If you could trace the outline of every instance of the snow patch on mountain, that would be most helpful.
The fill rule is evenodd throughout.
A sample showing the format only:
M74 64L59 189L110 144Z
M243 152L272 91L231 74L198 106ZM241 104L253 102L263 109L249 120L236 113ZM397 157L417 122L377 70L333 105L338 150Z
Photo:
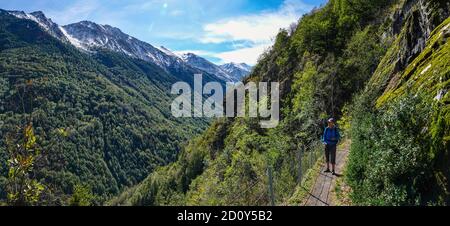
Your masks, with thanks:
M62 32L67 39L68 39L69 43L70 43L77 48L87 51L88 51L88 49L84 47L82 43L77 39L73 37L69 34L68 35L67 31L61 26L59 27Z
M179 58L181 57L170 50L163 46L161 46L156 48L158 49L162 52L170 56L171 56Z
M251 73L252 67L244 63L236 64L238 63L229 63L220 66L221 69L233 77L239 80L241 80L245 77Z
M32 14L28 14L22 11L9 11L10 14L16 16L18 18L22 19L26 19L34 21L40 25L43 28L47 31L49 30L49 26L45 23L42 21L41 21L36 17Z
M125 54L129 56L143 60L152 62L165 69L166 67L181 66L176 64L184 63L177 56L165 48L156 48L149 44L139 40L124 33L119 29L108 25L101 25L88 21L84 21L64 26L63 27L66 32L74 41L77 46L81 45L83 49L87 49L93 51L100 48L106 49Z
M180 56L182 60L193 67L217 76L218 77L227 82L231 82L240 81L235 78L220 68L220 67L205 59L192 53L187 53Z
M39 11L31 13L26 13L22 11L8 11L8 13L18 18L30 20L35 22L48 33L54 37L64 42L69 42L68 38L64 35L63 31L60 29L59 25L55 23L50 19L45 16L43 12Z

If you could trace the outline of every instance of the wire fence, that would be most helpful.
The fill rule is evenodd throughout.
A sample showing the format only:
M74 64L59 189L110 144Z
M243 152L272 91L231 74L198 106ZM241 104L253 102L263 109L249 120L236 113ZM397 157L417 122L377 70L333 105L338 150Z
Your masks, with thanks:
M267 165L267 169L266 175L256 178L255 181L246 186L243 186L242 191L237 194L230 200L233 205L241 205L262 206L267 205L272 206L284 204L295 192L298 186L304 186L306 176L311 169L313 169L319 159L323 157L323 145L319 142L313 142L311 144L290 150L285 151L288 157L283 159L283 162L273 165Z
M299 161L301 166L299 168L301 169L297 181L299 185L303 185L302 183L304 178L308 171L312 169L316 164L318 160L324 156L323 149L324 148L321 142L315 142L306 148L302 150L299 150L299 156L300 154Z
M294 194L298 186L304 186L305 179L309 171L313 169L319 159L323 157L323 145L319 142L314 142L309 144L293 150L291 151L289 160L291 161L289 170L279 168L275 170L273 180L267 182L272 184L276 191L273 191L274 197L274 203L268 203L271 205L285 204Z

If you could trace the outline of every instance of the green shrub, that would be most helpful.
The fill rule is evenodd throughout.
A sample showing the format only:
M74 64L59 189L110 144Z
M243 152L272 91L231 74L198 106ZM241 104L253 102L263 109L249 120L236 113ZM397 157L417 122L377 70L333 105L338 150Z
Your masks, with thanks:
M432 187L437 183L433 175L436 169L432 152L432 142L430 131L432 120L433 101L420 96L414 96L410 95L392 102L375 112L365 112L357 105L353 116L352 131L352 144L347 178L354 191L353 196L355 203L363 205L423 205L435 202L436 197L432 197Z

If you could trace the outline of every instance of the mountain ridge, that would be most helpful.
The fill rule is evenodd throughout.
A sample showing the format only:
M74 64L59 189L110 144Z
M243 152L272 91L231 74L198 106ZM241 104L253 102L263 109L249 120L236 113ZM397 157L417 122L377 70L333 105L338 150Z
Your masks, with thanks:
M164 47L157 47L133 37L123 32L118 28L108 25L103 25L90 21L86 20L66 25L61 26L55 23L50 19L41 11L26 13L22 11L7 11L11 14L19 18L32 20L36 22L54 37L66 43L70 43L77 48L87 52L94 52L100 48L105 48L115 52L119 52L131 57L151 62L156 64L168 72L175 73L181 69L188 67L192 67L205 72L216 77L210 80L221 80L224 82L234 82L239 81L250 72L244 71L243 67L230 68L230 72L226 72L216 65L210 62L205 59L195 55L196 59L201 59L203 65L210 65L202 67L195 63L189 64L183 57L176 54Z
M232 63L221 65L217 65L193 53L185 53L180 56L181 59L188 64L199 69L218 76L222 78L224 81L231 82L238 82L240 81L251 72L251 67L243 63L240 64Z
M251 72L253 67L250 66L244 63L235 63L231 62L231 63L224 64L219 66L220 68L229 74L230 74L234 77L236 77L242 79L249 75Z

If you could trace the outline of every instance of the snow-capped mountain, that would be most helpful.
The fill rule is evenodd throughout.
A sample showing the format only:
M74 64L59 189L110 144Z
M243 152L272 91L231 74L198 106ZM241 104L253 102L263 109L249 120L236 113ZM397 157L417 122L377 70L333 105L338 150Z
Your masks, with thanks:
M192 66L199 69L215 75L221 78L225 81L230 82L236 82L240 81L251 72L252 67L244 63L239 64L233 63L225 64L219 66L199 56L192 53L187 53L180 56L183 61Z
M252 67L244 63L237 64L235 63L229 63L220 66L221 69L234 78L235 78L238 80L240 80L250 74Z
M64 42L69 42L69 41L58 25L58 24L55 23L50 19L45 16L43 12L39 11L34 12L29 14L22 11L9 11L10 14L16 16L17 18L26 19L34 21L39 24L40 27L42 28L51 35L60 40Z
M227 82L233 82L238 81L240 80L232 76L226 72L220 67L205 59L192 53L187 53L180 56L182 60L191 66L215 75Z
M125 54L131 57L154 63L163 69L174 74L203 73L188 65L175 54L164 48L156 48L151 45L126 34L119 29L108 25L101 25L88 21L82 21L77 23L61 26L53 22L41 12L26 13L21 11L9 11L9 13L19 18L31 20L39 24L43 29L56 38L64 42L69 43L81 50L90 52L94 52L99 49L106 49Z
M69 43L82 51L94 53L100 49L105 49L125 54L130 57L135 58L154 63L166 71L186 80L189 74L192 78L194 73L202 73L206 79L210 81L231 82L239 81L250 72L249 66L244 64L230 64L219 66L212 63L194 54L187 54L180 56L176 54L164 47L157 48L149 44L124 33L120 29L107 25L102 25L89 21L83 21L63 26L58 25L48 18L40 11L31 13L27 13L20 11L9 11L9 13L19 18L31 20L37 23L52 36L66 43Z
M116 52L120 52L132 57L152 62L163 68L170 67L182 67L183 62L174 54L166 49L158 49L149 44L139 40L122 32L120 29L107 25L101 25L88 21L83 21L72 24L61 27L63 31L71 42L74 45L85 50L94 51L100 48L108 49Z

